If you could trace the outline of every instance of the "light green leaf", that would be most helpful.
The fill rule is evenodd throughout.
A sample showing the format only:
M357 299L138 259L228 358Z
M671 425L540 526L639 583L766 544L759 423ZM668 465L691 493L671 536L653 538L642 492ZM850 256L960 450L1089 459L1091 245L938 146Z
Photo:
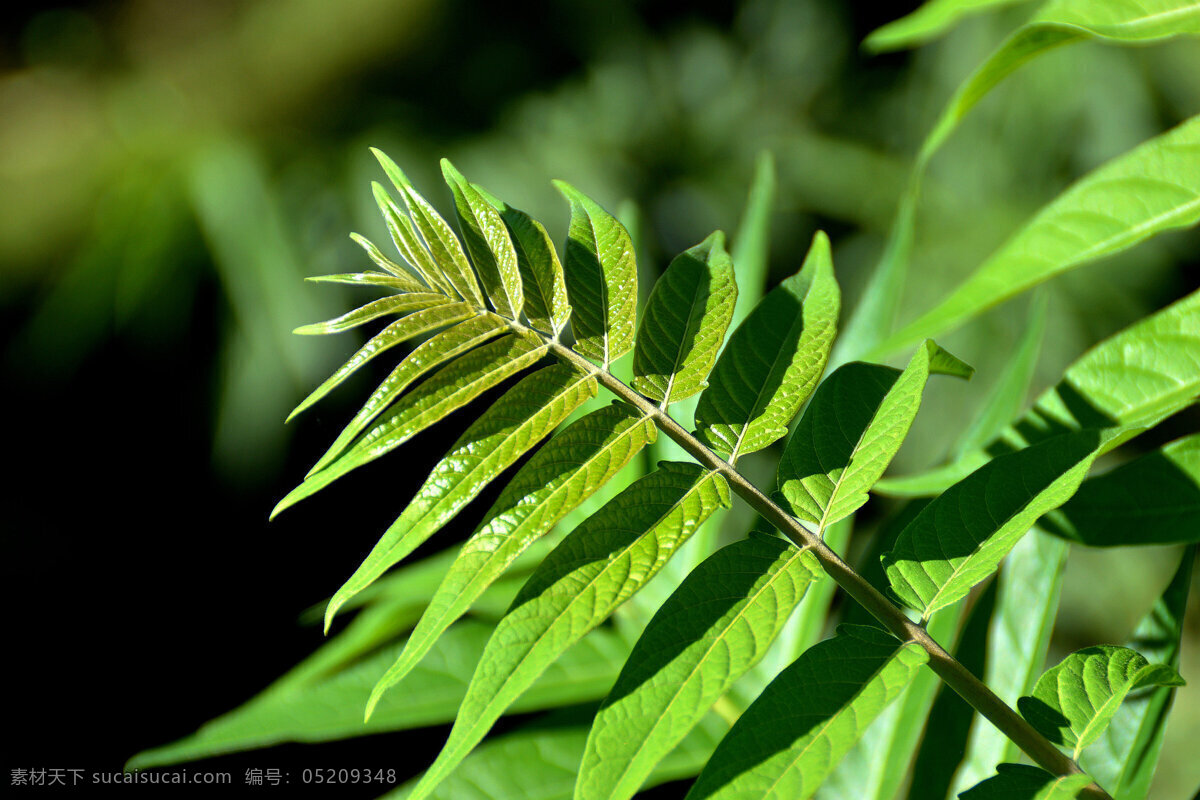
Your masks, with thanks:
M1148 141L1088 174L1040 211L941 303L898 331L872 350L874 357L897 351L926 338L950 331L981 312L1063 272L1126 249L1160 232L1194 225L1200 218L1200 117L1194 117L1174 129ZM1200 3L1193 4L1200 15Z
M425 241L437 272L441 274L459 296L481 309L486 306L475 275L458 239L450 227L436 210L415 188L395 163L378 149L371 149L390 179L403 197L416 229Z
M331 599L325 614L326 631L340 607L433 535L506 469L548 435L576 408L599 391L594 378L562 364L546 368L524 378L492 405L460 438L433 470L399 517L387 530L361 565Z
M439 642L435 650L409 678L412 692L395 693L380 703L369 722L363 723L361 709L378 674L395 658L399 645L386 647L330 675L268 689L243 706L208 723L191 736L169 745L140 753L131 760L128 768L147 768L291 742L320 742L451 722L463 696L472 669L491 631L491 626L469 620L453 627ZM512 708L517 713L574 704L604 696L628 653L628 645L615 633L599 629L586 637L546 671Z
M637 272L632 242L625 228L594 201L563 181L555 181L554 185L571 204L571 219L564 261L567 291L573 308L572 326L576 342L574 348L583 355L606 366L634 347L637 294Z
M997 579L997 600L988 635L988 656L985 668L979 672L988 686L1010 707L1022 696L1030 693L1042 671L1059 604L1065 564L1069 548L1066 542L1036 528L1017 543L1005 560ZM993 774L997 764L1016 760L1021 753L1016 745L992 725L978 719L971 732L966 751L967 755L957 774L954 786L955 795Z
M373 261L388 274L376 278L380 285L385 285L406 292L425 292L430 290L427 286L412 276L408 271L385 256L378 247L369 240L356 233L351 233L350 238L362 247Z
M462 548L413 633L403 654L379 681L367 705L368 716L380 696L399 681L416 665L442 634L527 546L548 532L567 513L617 473L647 443L654 440L657 431L651 421L627 405L615 403L572 424L540 450L518 472L488 513L485 521Z
M1037 518L1064 503L1074 493L1098 453L1101 440L1098 432L1088 429L1072 434L1065 434L994 459L935 499L900 533L895 548L882 557L891 588L902 601L927 615L965 596L971 587L990 575Z
M417 233L407 214L399 209L384 187L376 182L372 182L372 191L395 247L405 260L427 285L443 293L446 297L456 300L462 299L438 266Z
M732 334L712 373L709 386L700 397L695 416L700 437L719 454L733 461L740 455L762 449L786 434L788 424L815 387L828 359L840 307L840 293L834 275L827 236L817 232L802 269L773 290Z
M291 411L286 421L290 421L294 417L317 402L370 360L389 349L430 331L463 321L475 316L476 312L466 303L444 303L411 313L392 323L362 346L350 359Z
M503 316L515 320L519 318L524 303L521 277L518 267L517 254L507 228L499 213L483 196L446 158L441 160L443 174L453 193L464 242L495 310Z
M1111 793L1115 800L1146 800L1154 774L1175 692L1175 686L1164 686L1128 697L1121 705L1102 735L1083 755L1082 762L1088 772L1096 777ZM1128 645L1139 649L1149 660L1178 668L1184 621L1198 547L1194 545L1184 549L1179 568L1153 608L1138 625Z
M905 644L875 627L842 625L834 637L812 647L783 672L762 692L722 741L688 795L688 799L743 800L766 797L784 797L804 800L812 796L824 779L886 705L896 698L929 656L917 643Z
M1076 495L1046 523L1049 531L1072 540L1096 547L1200 542L1200 434L1192 434L1106 473L1084 481Z
M1005 763L997 766L998 774L960 795L961 800L1071 800L1077 797L1082 790L1092 782L1089 776L1081 774L1065 776L1055 776L1035 766Z
M853 513L867 501L869 488L880 478L904 440L920 406L922 393L931 371L969 378L973 370L929 340L917 351L903 372L884 366L856 362L841 367L821 385L789 441L779 465L779 488L795 516L816 524L819 531Z
M916 10L873 31L863 42L864 48L872 52L879 53L914 47L927 43L945 33L964 17L1024 2L1028 0L929 0Z
M399 295L392 295L372 301L352 311L330 320L306 325L297 328L292 332L302 335L320 335L344 332L345 331L387 315L404 314L448 303L444 295L429 293L407 293Z
M414 382L431 370L446 362L507 331L509 327L498 317L489 313L477 316L436 334L420 344L403 359L374 391L328 449L309 471L306 477L310 477L324 468L345 451L376 417L386 409Z
M531 325L557 337L566 325L571 314L562 265L552 242L544 226L521 211L506 204L481 188L476 186L480 193L500 214L509 232L517 257L525 301L524 312Z
M391 289L397 291L408 291L406 283L392 275L369 270L365 272L355 273L344 273L305 277L306 281L317 283L326 283Z
M729 490L723 478L694 464L667 463L630 486L568 536L539 566L512 604L484 651L447 743L411 797L426 797L467 755L516 698L574 642L605 620L613 611L655 576L683 543L719 507L729 505Z
M812 581L821 574L814 556L772 536L754 534L716 552L699 565L667 600L645 629L593 724L576 789L576 800L630 798L639 788L656 763L674 747L743 673L761 659Z
M454 360L388 409L383 418L364 434L339 458L323 468L313 472L278 504L272 513L272 517L291 505L313 494L349 472L384 455L502 381L538 361L546 352L546 345L534 336L509 335L478 348Z
M1147 659L1132 649L1107 645L1084 648L1072 654L1042 675L1031 696L1020 698L1018 710L1036 729L1053 742L1072 748L1072 757L1078 759L1082 751L1100 736L1129 692L1149 686L1180 686L1185 684L1172 665L1150 664Z
M633 364L635 389L664 406L700 392L721 348L736 303L737 291L732 260L724 250L724 235L717 231L702 242L676 257L656 283L646 304L637 337Z

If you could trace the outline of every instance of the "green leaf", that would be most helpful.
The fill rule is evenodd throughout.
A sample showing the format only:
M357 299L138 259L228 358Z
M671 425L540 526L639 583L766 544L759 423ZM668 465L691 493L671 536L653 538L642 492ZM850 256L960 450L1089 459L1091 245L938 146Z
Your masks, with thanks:
M633 366L635 389L664 406L700 392L721 348L736 303L737 291L732 260L724 250L724 235L717 231L702 242L676 257L655 284L644 310L636 341Z
M548 531L567 513L615 475L657 432L652 422L629 406L615 403L572 424L536 453L517 473L488 513L485 521L462 548L413 633L403 654L379 681L367 705L367 716L380 696L413 668L442 634L525 548Z
M634 346L637 296L637 273L633 245L628 232L618 221L591 199L563 181L555 181L554 185L571 204L571 218L564 262L567 290L573 308L572 325L575 338L574 350L606 366L629 350Z
M1048 530L1077 542L1096 547L1200 542L1200 434L1192 434L1106 473L1084 481L1076 495L1047 523Z
M426 293L411 293L384 297L370 302L352 311L330 320L306 325L297 328L292 332L302 335L319 335L340 333L384 316L394 314L404 314L440 305L447 304L447 299L440 294Z
M1039 517L1064 503L1076 490L1100 449L1100 435L1092 429L1048 439L1032 446L994 459L935 499L900 534L894 549L882 557L891 588L902 601L923 613L923 617L966 596L970 588L991 574L1009 551Z
M315 493L347 473L384 455L510 376L535 363L545 354L547 347L541 340L531 336L509 335L460 356L391 406L380 421L364 434L337 460L320 469L315 468L303 483L281 500L272 513L273 517L289 506Z
M1086 648L1072 654L1042 675L1035 686L1032 696L1020 698L1018 710L1034 727L1051 741L1072 748L1072 757L1078 759L1082 751L1100 736L1129 692L1149 686L1180 686L1185 684L1172 665L1150 664L1147 659L1132 649L1107 645Z
M1175 686L1163 686L1128 698L1123 702L1100 738L1083 754L1082 762L1088 772L1110 790L1114 800L1146 800L1154 774L1175 692ZM1197 549L1195 545L1184 549L1179 567L1160 598L1138 625L1128 645L1137 648L1150 660L1178 668L1184 622Z
M700 564L667 600L645 629L593 724L576 789L576 800L632 797L656 763L674 747L741 675L760 660L799 602L809 584L821 574L814 556L774 537L756 534L721 549Z
M269 689L242 706L206 724L193 735L169 745L140 753L127 766L140 769L291 742L319 742L451 722L462 698L473 666L491 632L491 626L472 621L457 624L439 641L435 650L408 679L412 692L396 693L380 703L369 722L363 723L361 709L377 676L396 656L398 645L388 646L332 674ZM515 703L513 712L527 712L600 698L608 690L628 651L628 645L615 633L599 629L586 637L546 671L538 682Z
M833 342L840 305L840 294L834 275L827 236L818 231L801 270L774 289L735 330L717 362L708 387L700 397L695 416L700 437L719 454L732 461L740 455L762 449L786 434L788 424L814 389L824 369Z
M916 643L905 644L875 627L842 625L833 638L812 647L785 669L744 713L718 747L687 797L696 799L709 798L726 800L768 797L786 797L804 800L812 796L824 779L886 705L897 697L929 655Z
M524 313L532 326L551 334L556 338L566 325L571 314L563 270L553 244L544 226L521 211L492 196L480 187L476 187L487 201L499 212L508 230L516 253L525 302Z
M323 469L344 452L377 416L390 406L414 382L431 370L448 361L507 331L509 327L498 317L491 314L482 314L436 334L413 349L378 386L327 450L308 472L307 478Z
M605 620L613 611L655 576L683 543L719 507L729 505L729 490L723 478L694 464L665 463L658 470L638 480L575 530L545 559L516 597L508 614L499 623L482 656L447 743L411 797L427 796L467 755L515 699L574 642Z
M969 378L973 370L930 341L925 341L903 372L888 367L856 362L841 367L821 385L789 441L780 462L778 478L780 490L796 517L815 523L821 532L829 525L850 515L867 501L869 488L880 478L904 440L920 406L922 392L931 371Z
M418 193L402 171L381 151L371 148L390 179L403 197L416 229L425 241L437 272L441 274L459 296L481 309L485 308L485 302L474 273L458 239L448 224L426 199Z
M357 233L352 233L349 237L365 250L371 259L389 275L378 275L374 280L378 285L384 285L399 291L410 292L428 292L428 287L420 281L415 278L406 270L386 257L375 244ZM363 282L372 283L369 279ZM321 280L311 278L308 280Z
M1041 210L942 302L898 331L871 351L874 356L895 352L928 337L942 334L1001 302L1066 271L1129 248L1160 232L1194 225L1200 218L1200 115L1122 155L1090 173ZM1199 16L1200 4L1194 4Z
M317 402L366 363L387 350L420 335L473 317L477 313L464 303L444 303L414 312L392 323L362 346L351 358L298 405L288 416L287 422Z
M447 297L456 300L462 299L434 261L433 257L419 237L410 219L395 203L384 187L376 182L372 182L373 195L395 246L404 259L427 285L441 292Z
M986 667L974 673L983 676L984 682L1009 706L1015 706L1018 698L1031 692L1042 671L1057 613L1065 565L1069 547L1064 541L1036 528L1020 540L1006 558L997 578L997 600L988 635L989 650ZM954 793L966 789L993 774L997 764L1016 760L1021 753L1016 745L992 725L979 720L973 727L967 749L967 756L956 777Z
M562 364L546 368L524 378L492 405L460 438L433 470L399 517L387 530L361 565L332 598L325 613L325 630L340 607L433 535L506 469L548 435L576 408L599 391L594 378Z
M736 269L736 278L739 292L733 318L733 325L740 325L761 298L766 286L769 269L770 226L776 195L776 169L774 157L770 151L763 150L757 157L753 179L734 240L731 253Z
M945 33L964 17L1024 2L1028 0L929 0L916 10L873 31L863 42L863 47L870 52L879 53L914 47L927 43Z
M997 766L998 774L960 795L961 800L1070 800L1077 797L1082 790L1091 783L1091 778L1082 774L1055 776L1037 767L1018 764L1001 764Z
M500 214L483 196L446 158L441 160L443 174L453 193L463 239L493 307L501 315L514 320L519 319L524 303L521 275L518 266L517 254L507 228Z

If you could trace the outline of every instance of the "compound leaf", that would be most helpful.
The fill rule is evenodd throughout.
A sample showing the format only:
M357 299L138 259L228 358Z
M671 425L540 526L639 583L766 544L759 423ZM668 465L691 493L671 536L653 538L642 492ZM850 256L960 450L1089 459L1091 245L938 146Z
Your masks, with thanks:
M442 293L448 298L456 300L462 299L434 261L432 256L420 238L407 214L400 210L384 187L376 182L372 182L373 194L390 235L397 250L424 282Z
M1042 675L1030 696L1018 700L1018 710L1036 729L1053 742L1073 748L1072 757L1078 759L1082 751L1100 736L1129 692L1149 686L1179 686L1185 683L1174 668L1167 664L1150 664L1144 656L1129 648L1103 645L1083 649L1072 654Z
M868 489L880 478L901 445L917 413L925 384L932 371L968 378L973 370L929 340L917 351L903 372L884 366L856 362L842 366L821 385L789 441L779 465L779 489L795 515L818 525L819 531L851 514L866 502Z
M700 392L721 348L737 299L733 262L725 251L723 234L715 232L702 242L676 257L656 283L646 304L637 337L633 364L635 389L665 406Z
M765 797L785 797L805 800L813 795L826 776L888 703L896 698L929 656L917 643L905 644L876 627L841 625L834 637L810 648L773 680L724 738L689 793L688 800L748 800Z
M447 298L440 294L424 292L392 295L372 301L352 311L333 319L318 323L313 323L296 328L293 332L302 335L321 335L343 332L381 317L393 314L404 314L448 303Z
M1098 453L1101 437L1096 431L1086 430L1073 434L1065 434L994 459L935 499L900 533L894 549L882 556L890 585L900 599L926 616L966 595L970 588L991 574L1012 547L1039 517L1063 504L1074 493Z
M367 252L368 256L381 268L387 273L375 276L359 273L358 280L342 282L362 283L386 286L398 291L411 292L428 292L428 287L420 281L413 277L408 271L385 256L379 248L369 240L356 233L351 233L350 238ZM322 278L309 278L309 280L322 280L332 276L326 276Z
M480 493L492 481L557 427L572 411L598 392L594 378L562 364L546 368L524 378L492 405L458 440L447 455L438 463L400 516L387 530L361 565L329 602L325 616L326 631L338 609L431 536Z
M507 228L498 211L486 200L477 187L472 184L445 158L441 163L444 177L453 194L463 239L493 307L501 316L517 320L523 308L523 293L521 275L518 267L517 254Z
M822 573L814 556L776 537L754 534L714 553L689 574L657 612L634 647L614 687L601 706L590 733L576 790L576 800L630 798L639 788L656 763L674 747L743 673L760 660L802 597L808 585Z
M571 314L563 269L553 244L544 226L521 211L506 204L480 188L476 187L487 201L498 211L508 229L517 257L517 261L523 287L524 312L531 325L552 334L556 338L566 325Z
M576 421L543 447L518 472L488 513L485 521L462 548L413 633L403 654L379 681L366 708L368 716L380 696L409 672L440 636L472 603L530 544L546 533L566 514L614 476L657 434L653 422L629 406L616 403Z
M840 307L840 291L834 277L828 238L818 231L801 270L770 292L732 334L712 373L709 386L700 397L695 417L700 437L719 454L733 461L740 455L762 449L786 434L788 424L814 389L827 362L833 341Z
M634 346L637 293L637 272L633 244L626 228L593 200L563 181L555 181L554 185L570 203L571 218L565 256L565 272L567 291L573 308L572 321L576 351L607 366Z
M429 794L484 736L501 715L568 647L602 622L660 571L669 559L717 508L729 505L729 490L723 478L694 464L664 463L659 469L633 483L575 530L544 560L518 594L508 614L500 621L480 660L447 743L414 792L413 799Z

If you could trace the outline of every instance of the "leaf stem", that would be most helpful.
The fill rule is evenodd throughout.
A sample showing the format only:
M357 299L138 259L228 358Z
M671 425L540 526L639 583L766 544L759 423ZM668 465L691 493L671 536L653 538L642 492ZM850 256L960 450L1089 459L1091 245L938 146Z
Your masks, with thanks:
M798 546L811 550L829 576L891 632L902 640L915 642L928 652L930 668L953 690L1011 740L1036 763L1053 774L1066 775L1083 773L1078 764L1049 741L934 640L923 625L909 619L907 615L840 558L817 534L774 502L741 474L735 467L718 456L661 409L605 369L600 369L564 345L552 341L549 351L558 357L594 374L601 385L652 419L661 430L702 465L722 475L737 494ZM1079 796L1098 800L1113 800L1109 794L1093 782Z

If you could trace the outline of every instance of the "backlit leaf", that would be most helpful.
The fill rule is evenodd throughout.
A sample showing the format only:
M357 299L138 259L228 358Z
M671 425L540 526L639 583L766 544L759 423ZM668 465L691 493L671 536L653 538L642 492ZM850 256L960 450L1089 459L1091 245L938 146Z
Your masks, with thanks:
M305 325L295 329L294 333L302 335L318 335L340 333L387 315L410 313L419 310L448 303L444 295L429 293L407 293L398 295L392 295L372 301L352 311L327 321Z
M517 255L507 228L499 213L482 195L446 158L441 163L443 174L453 193L464 242L483 284L484 289L498 314L511 319L518 319L523 307L522 281L517 262Z
M388 274L379 276L375 280L381 285L386 285L399 291L412 292L421 292L430 291L427 286L412 276L408 271L385 256L376 245L361 235L352 233L350 238L361 246L372 260Z
M553 244L544 226L521 211L510 206L480 188L480 193L500 214L509 232L516 254L523 288L524 312L531 325L557 337L566 325L571 314L563 269Z

